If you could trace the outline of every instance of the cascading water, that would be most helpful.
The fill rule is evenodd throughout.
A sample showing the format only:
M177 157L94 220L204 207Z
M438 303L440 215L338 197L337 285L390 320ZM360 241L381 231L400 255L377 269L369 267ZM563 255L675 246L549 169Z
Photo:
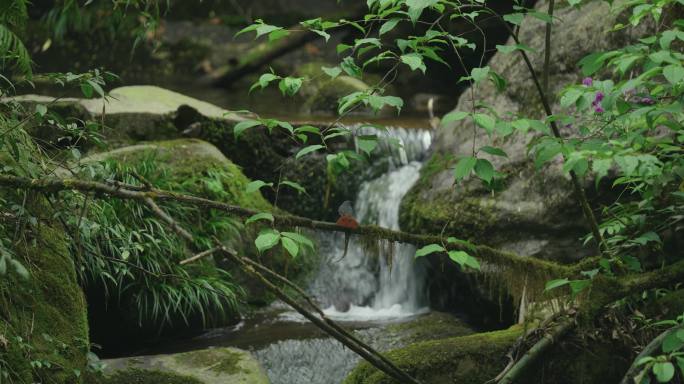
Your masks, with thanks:
M352 236L347 254L343 257L344 237L340 234L318 233L318 252L325 257L317 274L308 291L326 310L327 316L343 322L363 340L381 351L402 346L405 341L398 335L387 336L390 323L403 321L425 311L424 274L420 264L414 261L415 248L407 244L395 244L377 240L364 246L362 237ZM174 351L225 346L249 349L266 370L272 384L339 384L359 361L359 357L340 343L321 332L297 313L289 310L281 303L276 303L267 310L256 314L235 327L218 329L191 340L184 345L175 344ZM399 229L399 207L402 199L419 177L421 162L431 142L430 132L425 130L391 128L378 144L370 174L381 175L362 183L355 204L356 217L360 222L395 229ZM359 134L369 134L363 126L352 127Z
M319 251L326 257L309 291L326 309L326 315L339 321L376 322L410 316L425 311L424 274L420 264L414 262L415 247L407 244L389 244L381 242L379 247L364 247L359 237L352 237L347 254L343 257L344 240L341 235L319 234ZM422 159L431 142L430 131L393 128L388 130L388 140L380 143L380 150L389 160L389 170L381 176L362 184L354 205L357 219L364 224L373 224L392 229L399 229L399 207L403 197L418 179ZM275 343L254 353L265 367L273 384L324 384L340 382L358 361L358 357L335 340L326 337L306 340L286 340ZM365 339L376 345L382 345L383 341L374 339L374 329L359 330ZM280 319L296 320L298 315L288 312ZM402 147L390 145L390 141L398 141Z
M363 246L357 237L352 237L347 255L343 257L343 235L320 234L321 237L328 236L321 250L323 255L328 255L311 289L316 298L328 307L327 314L337 319L362 320L370 320L414 314L424 306L422 283L422 273L413 260L414 247L407 244L380 244L377 250L370 250ZM364 224L373 224L392 229L399 229L399 206L401 199L418 179L421 163L413 161L362 185L355 204L357 219Z

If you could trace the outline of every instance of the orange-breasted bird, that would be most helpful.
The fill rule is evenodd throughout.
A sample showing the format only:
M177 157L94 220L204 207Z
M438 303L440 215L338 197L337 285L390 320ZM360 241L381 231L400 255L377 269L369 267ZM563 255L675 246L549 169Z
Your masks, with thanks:
M358 228L359 224L354 217L354 210L351 201L345 201L338 207L338 212L340 216L336 223L337 225L346 229L345 234L345 243L344 252L341 258L344 258L347 254L350 237L350 233L349 230L354 230Z

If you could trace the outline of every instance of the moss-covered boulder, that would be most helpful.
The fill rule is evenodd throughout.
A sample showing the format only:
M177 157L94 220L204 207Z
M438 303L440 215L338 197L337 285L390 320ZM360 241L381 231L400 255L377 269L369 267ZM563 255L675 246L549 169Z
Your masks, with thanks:
M388 352L386 356L398 366L422 382L433 384L457 383L462 384L481 384L495 377L505 364L505 354L515 341L522 333L522 328L516 327L506 330L416 343L406 347ZM345 379L344 384L366 384L395 383L393 380L364 361Z
M90 346L85 301L77 277L64 228L52 216L52 212L44 198L29 194L24 202L27 215L37 220L33 223L12 221L6 206L0 207L0 241L14 238L12 248L6 249L0 244L0 319L0 378L11 383L27 383L40 382L60 384L79 383L81 374L85 372L87 364L86 354ZM24 278L13 265L19 263L29 272ZM0 198L5 197L4 191L0 191ZM21 205L22 199L14 201Z
M156 166L158 173L165 173L167 178L178 181L182 181L195 179L197 189L185 192L195 192L201 196L211 197L208 187L203 190L201 175L218 168L223 171L229 176L221 180L222 197L221 201L253 209L268 210L272 208L259 192L249 193L245 189L250 180L243 174L241 169L226 157L213 145L204 141L195 139L179 139L175 140L153 142L125 147L102 153L94 154L86 158L83 162L113 161L133 166L140 162L147 161ZM187 189L193 189L188 184Z
M571 261L595 252L591 247L581 248L580 237L589 232L585 224L568 175L563 173L560 159L549 162L539 173L528 155L528 144L539 134L531 129L527 134L517 133L504 139L480 129L473 135L472 121L464 120L447 124L437 131L431 159L423 169L421 180L404 199L401 210L401 225L404 230L437 233L444 232L462 238L469 238L522 254L564 261ZM582 81L577 62L588 54L623 46L636 39L637 32L630 36L624 32L606 33L605 28L619 21L621 16L613 13L605 2L589 1L578 7L563 6L554 13L553 44L550 72L551 95L555 95L565 84ZM500 116L515 115L538 117L543 115L538 95L526 67L518 55L498 53L492 57L488 66L508 80L508 87L500 93L491 82L481 82L474 91L476 99L489 107ZM504 173L504 178L495 185L495 194L486 189L478 179L468 179L454 187L453 167L457 158L471 154L473 149L486 145L502 148L509 157L483 155ZM535 68L543 67L544 38L545 34L544 22L530 17L521 24L520 40L535 50L529 53ZM588 195L595 207L610 194L606 189L596 190L591 180L587 180ZM465 91L459 100L456 110L469 111L471 107L471 92ZM542 12L547 9L548 1L539 1L535 7ZM563 135L573 135L573 127L565 127Z
M524 327L517 325L508 329L431 341L421 342L388 352L386 356L407 372L425 384L479 384L491 381L510 363L507 355L525 331ZM629 365L629 352L620 341L588 340L571 335L542 356L541 360L526 369L517 383L524 384L550 383L559 384L597 384L618 382ZM363 384L396 383L392 379L365 362L357 366L345 380L343 384Z
M105 384L133 383L148 384L174 384L182 381L170 381L169 376L189 380L182 383L203 384L221 384L225 383L238 384L268 384L269 381L263 369L250 353L236 348L215 348L169 355L144 356L128 358L114 359L103 361L106 365L105 373L108 378ZM156 381L146 381L137 378L147 376ZM121 377L129 377L131 381L123 381Z

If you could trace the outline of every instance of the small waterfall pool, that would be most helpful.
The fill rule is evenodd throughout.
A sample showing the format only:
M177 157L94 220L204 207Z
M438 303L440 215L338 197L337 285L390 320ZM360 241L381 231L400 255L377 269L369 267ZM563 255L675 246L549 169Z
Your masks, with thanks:
M403 346L399 336L388 337L385 328L394 324L411 320L429 311L425 289L425 275L422 264L414 261L415 248L407 244L395 244L379 241L375 247L364 246L362 239L352 236L346 257L344 257L344 234L317 233L318 250L323 257L318 271L307 291L317 300L327 316L342 323L380 351ZM310 324L300 315L278 301L267 309L233 327L214 330L194 339L174 344L173 350L185 350L224 346L232 346L252 351L264 368L273 384L339 384L361 359L357 355ZM389 162L388 171L374 179L363 181L353 205L357 220L364 224L373 224L399 230L399 207L402 199L418 179L423 159L431 143L431 134L429 130L389 128L380 140L378 152ZM363 134L364 127L351 127ZM391 145L398 142L401 146Z

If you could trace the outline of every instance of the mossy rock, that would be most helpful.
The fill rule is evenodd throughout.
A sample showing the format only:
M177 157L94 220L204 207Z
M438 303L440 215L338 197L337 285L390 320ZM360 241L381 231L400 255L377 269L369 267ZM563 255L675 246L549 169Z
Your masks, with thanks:
M111 377L104 384L115 384L123 381L111 380L119 375L125 375L133 378L149 376L153 377L161 372L165 375L179 376L188 378L188 383L207 384L221 384L225 383L238 384L268 384L269 381L263 369L250 353L236 348L215 348L168 355L145 356L106 360L106 375ZM146 384L149 382L139 379L130 382ZM162 379L153 383L166 383ZM175 384L177 381L169 381L169 384Z
M395 335L401 335L400 337L408 343L415 343L429 340L444 339L452 337L471 335L476 332L462 320L451 314L436 311L432 311L428 314L422 315L413 320L390 325L386 329L390 336Z
M160 172L165 171L171 179L181 181L195 178L213 169L220 169L227 172L231 177L222 180L222 188L225 193L223 202L242 206L242 207L260 210L272 210L271 206L259 192L247 193L246 186L251 181L245 176L240 168L227 158L214 146L204 141L195 139L178 139L176 140L153 142L125 147L87 157L84 161L89 162L108 160L114 160L123 164L133 165L144 159L154 159L158 164ZM202 196L200 184L196 191Z
M431 341L421 342L388 352L386 356L407 372L422 382L428 384L480 384L491 381L501 372L508 363L507 354L525 330L521 324L508 329ZM516 383L525 384L553 383L558 384L598 384L618 382L630 364L629 351L619 342L595 340L584 340L574 335L569 335L563 341L544 354L540 360L526 369ZM364 361L356 367L343 384L367 384L394 383L396 382Z
M98 98L91 99L71 98L62 98L57 101L57 111L67 115L62 117L75 117L100 121L104 112L105 129L101 132L111 148L141 141L171 139L179 137L184 129L192 123L204 119L211 119L233 124L244 119L226 110L209 103L172 91L160 87L146 86L128 86L112 89L106 99ZM10 99L19 102L31 109L36 104L49 104L55 101L54 97L35 95L22 95ZM41 138L49 139L54 134L44 128L39 131Z
M522 327L514 327L506 330L416 343L409 346L388 352L386 356L402 369L424 383L437 384L455 383L464 384L481 384L495 377L506 363L505 357L506 353L523 331ZM345 380L343 384L368 384L395 383L395 381L367 363L363 362L357 366Z
M91 378L86 380L86 384L206 384L192 377L162 371L135 369L126 369L128 370L119 371L107 377L101 378Z
M13 250L16 259L29 270L28 279L21 278L10 265L0 281L0 316L4 319L0 324L0 367L6 364L11 371L10 382L41 382L61 384L71 384L80 382L80 373L85 371L87 363L86 354L90 345L85 299L77 280L74 264L69 250L67 237L61 226L52 220L51 210L43 198L30 195L26 207L28 214L39 218L38 224L25 226ZM0 238L5 236L0 225Z

